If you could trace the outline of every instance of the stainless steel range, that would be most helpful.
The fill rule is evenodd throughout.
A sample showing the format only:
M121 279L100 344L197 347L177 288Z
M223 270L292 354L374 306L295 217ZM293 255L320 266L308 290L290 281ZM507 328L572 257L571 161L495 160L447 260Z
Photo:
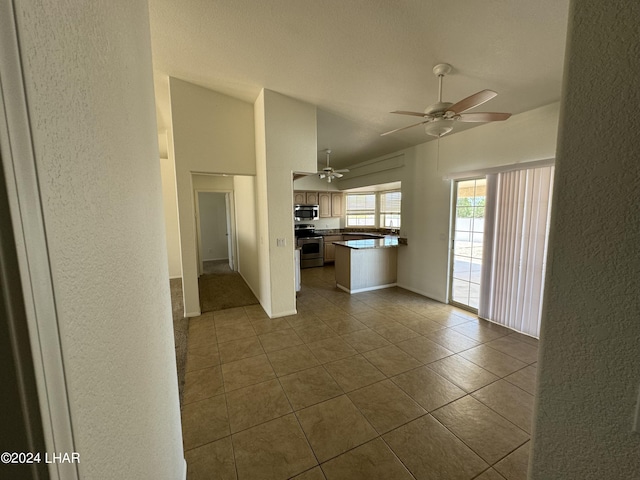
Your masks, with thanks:
M312 267L323 266L324 262L323 260L324 252L323 237L315 234L315 227L311 224L296 224L294 228L297 246L301 247L300 260L300 264L301 268L308 268Z

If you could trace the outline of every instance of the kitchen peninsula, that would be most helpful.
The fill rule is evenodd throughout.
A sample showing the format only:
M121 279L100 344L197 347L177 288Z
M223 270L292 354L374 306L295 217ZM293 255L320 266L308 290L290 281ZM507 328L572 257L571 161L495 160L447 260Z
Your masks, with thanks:
M392 287L396 285L397 277L397 256L398 238L393 236L385 236L386 237L333 242L335 246L335 275L337 287L349 293L355 293Z

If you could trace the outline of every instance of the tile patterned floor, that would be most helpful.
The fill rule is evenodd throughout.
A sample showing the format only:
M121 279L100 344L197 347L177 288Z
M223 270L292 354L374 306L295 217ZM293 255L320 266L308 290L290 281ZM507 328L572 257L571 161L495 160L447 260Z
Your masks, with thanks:
M469 313L397 288L350 295L335 289L332 267L303 270L303 290L298 297L298 315L270 320L258 304L206 314L190 320L186 377L182 414L184 446L189 480L214 479L383 480L526 480L538 341L476 318Z

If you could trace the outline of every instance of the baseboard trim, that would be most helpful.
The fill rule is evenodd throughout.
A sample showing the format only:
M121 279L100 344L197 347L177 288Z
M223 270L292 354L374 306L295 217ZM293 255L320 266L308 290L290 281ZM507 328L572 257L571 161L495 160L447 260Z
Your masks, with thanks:
M178 279L182 279L182 276L180 275L176 276L170 276L169 279L171 280Z
M188 312L186 313L186 317L190 318L192 317L196 317L201 315L201 311L196 311L198 312Z
M429 299L434 300L441 303L446 304L447 302L442 299L437 297L437 296L424 291L401 284L398 284L397 286L404 289L423 296Z
M222 258L215 258L205 259L201 260L204 262L211 261L224 261L222 260L228 261L229 259L228 257L224 257Z
M337 287L346 292L352 294L383 289L389 288L397 286L397 283L388 284L363 288L359 289L349 289L345 287L340 284L336 283Z
M273 316L271 316L269 317L273 319L275 318L279 318L293 315L297 314L297 310L294 309L294 310L283 312Z
M187 480L187 464L186 459L183 459L184 468L182 478L182 480Z

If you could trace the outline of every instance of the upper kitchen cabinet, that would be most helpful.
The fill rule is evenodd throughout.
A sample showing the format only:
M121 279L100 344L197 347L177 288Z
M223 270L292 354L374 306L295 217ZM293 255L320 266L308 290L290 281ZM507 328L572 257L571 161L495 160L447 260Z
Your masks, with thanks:
M293 200L294 205L306 204L306 192L304 192L294 191L294 202Z
M320 218L332 217L332 209L331 194L327 192L318 192L319 214Z
M344 212L344 205L343 198L344 198L342 193L331 193L331 215L329 216L335 217L339 217L343 216Z
M316 205L319 203L318 198L318 193L316 192L306 192L306 204L312 205Z
M342 217L344 214L344 197L341 192L321 191L294 191L293 201L294 205L302 204L315 205L319 205L319 218Z

